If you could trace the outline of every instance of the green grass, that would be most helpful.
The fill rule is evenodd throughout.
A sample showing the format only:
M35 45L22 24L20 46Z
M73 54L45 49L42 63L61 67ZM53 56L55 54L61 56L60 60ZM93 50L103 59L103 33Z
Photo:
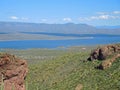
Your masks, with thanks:
M64 55L65 56L58 57L52 60L46 60L42 62L35 64L33 64L29 65L29 70L30 70L27 78L28 86L28 90L37 90L37 88L40 90L74 90L75 88L78 84L82 84L83 86L83 90L120 90L120 72L119 74L120 68L120 59L117 60L112 66L112 67L105 70L99 70L94 68L97 66L101 63L100 61L90 62L89 61L87 62L85 61L89 55L90 54L86 52L82 53L84 52L80 53L72 53Z
M1 80L0 90L4 90L4 86L3 79L3 74Z
M81 50L80 47L77 47L77 49L73 49L67 50L61 52L61 50L57 50L50 51L37 49L36 51L35 49L31 51L31 50L16 51L18 56L23 55L28 56L28 55L32 57L34 54L34 56L38 56L39 55L48 57L43 60L39 59L34 60L34 58L27 61L30 63L28 64L29 70L26 81L26 90L75 90L75 88L78 84L82 84L83 86L83 90L120 90L120 58L119 58L113 63L111 67L105 70L101 70L94 68L97 66L101 63L101 61L97 61L89 62L91 61L86 61L90 53L90 50ZM49 56L54 56L52 55L56 56L53 58L49 58ZM10 51L15 53L14 51ZM33 51L34 53L31 52ZM47 56L46 54L47 51ZM56 55L55 53L56 51Z

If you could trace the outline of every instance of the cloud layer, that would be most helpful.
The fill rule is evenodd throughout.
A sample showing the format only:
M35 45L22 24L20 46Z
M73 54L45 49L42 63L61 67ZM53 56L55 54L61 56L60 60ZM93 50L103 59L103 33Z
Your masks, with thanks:
M115 11L111 12L96 12L97 15L93 16L85 17L79 17L79 20L82 21L86 21L99 20L107 20L116 19L120 19L120 11Z
M116 10L115 11L107 12L95 12L94 15L85 17L72 18L74 17L70 18L68 15L68 17L60 18L54 18L50 19L52 18L49 18L45 19L47 18L42 18L40 17L36 19L36 22L40 22L51 23L59 23L63 22L61 23L68 22L82 22L93 21L97 20L95 21L99 20L103 20L101 21L106 20L115 20L120 19L120 11ZM18 17L14 15L9 17L9 18L13 20L22 21L32 21L35 19L33 18L22 17Z

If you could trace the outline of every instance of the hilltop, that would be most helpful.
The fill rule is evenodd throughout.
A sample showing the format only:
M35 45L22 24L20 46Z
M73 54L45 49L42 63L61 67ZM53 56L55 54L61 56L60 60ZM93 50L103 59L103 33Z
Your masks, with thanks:
M115 60L112 64L112 66L103 70L96 68L96 66L100 65L103 61L101 60L87 61L87 59L90 55L91 51L95 49L95 47L73 47L75 48L70 48L63 50L56 50L44 49L40 49L20 50L10 50L5 49L6 52L9 51L9 53L13 53L18 56L19 56L28 60L29 68L29 72L28 74L26 83L28 90L38 90L36 89L45 90L80 90L77 88L82 88L82 90L119 90L120 88L120 72L119 74L120 68L120 59L119 57L115 59ZM110 48L110 51L115 49ZM120 45L118 44L116 45L119 45L115 47L117 47Z

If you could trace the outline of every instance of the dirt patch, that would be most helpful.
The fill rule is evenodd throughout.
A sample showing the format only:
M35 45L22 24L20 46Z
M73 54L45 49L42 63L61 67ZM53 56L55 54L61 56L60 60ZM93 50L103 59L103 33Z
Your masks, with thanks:
M82 84L78 84L75 89L76 90L82 90L83 86Z

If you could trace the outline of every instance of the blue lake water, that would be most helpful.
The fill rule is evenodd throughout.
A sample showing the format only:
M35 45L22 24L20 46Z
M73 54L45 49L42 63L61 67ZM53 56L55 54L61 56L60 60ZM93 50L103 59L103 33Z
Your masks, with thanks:
M64 47L79 46L83 46L83 45L87 46L92 45L98 45L109 44L120 43L120 35L110 35L112 36L106 35L92 35L93 38L83 39L79 39L63 40L26 40L10 41L0 41L0 48L8 48L21 49L36 48L51 48Z

